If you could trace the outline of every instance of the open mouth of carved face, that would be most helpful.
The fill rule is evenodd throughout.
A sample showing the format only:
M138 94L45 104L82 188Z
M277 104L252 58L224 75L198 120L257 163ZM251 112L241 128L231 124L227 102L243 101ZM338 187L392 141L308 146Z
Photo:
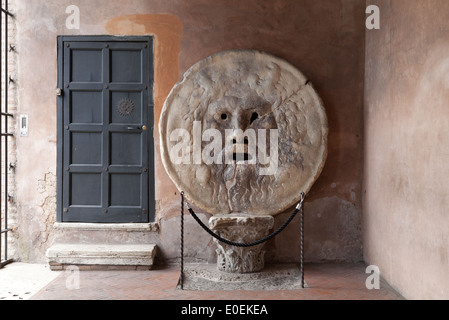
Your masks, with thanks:
M253 160L252 156L250 154L246 153L233 153L233 161L239 162L240 161L249 161Z
M227 182L233 181L233 183L241 179L245 180L249 178L248 174L254 170L250 169L254 166L249 163L255 157L249 152L248 148L248 144L243 143L243 139L240 143L233 141L233 144L228 146L225 150L225 157L226 161L224 163L225 167L224 172L225 172L224 177Z
M252 161L254 156L250 154L248 146L249 142L247 138L244 138L243 140L239 142L235 139L232 140L232 146L230 151L232 152L232 160L236 162L248 161Z

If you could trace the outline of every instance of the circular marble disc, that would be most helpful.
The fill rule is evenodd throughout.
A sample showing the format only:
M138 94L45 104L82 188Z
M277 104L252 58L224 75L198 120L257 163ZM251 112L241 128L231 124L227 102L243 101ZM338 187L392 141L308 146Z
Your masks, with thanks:
M326 113L321 100L306 77L292 65L281 59L259 51L243 50L221 52L197 63L186 72L182 81L175 85L165 102L159 123L162 161L169 176L180 191L184 191L187 200L210 214L243 213L253 215L276 215L295 205L300 199L301 192L307 193L319 176L326 161L328 128Z

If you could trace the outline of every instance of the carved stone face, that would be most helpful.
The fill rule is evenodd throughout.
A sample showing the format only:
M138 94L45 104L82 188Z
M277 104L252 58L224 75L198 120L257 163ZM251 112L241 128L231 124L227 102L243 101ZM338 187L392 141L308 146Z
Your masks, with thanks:
M246 99L242 98L227 96L213 102L208 106L202 122L202 128L212 128L217 130L221 133L223 150L221 157L221 163L212 163L209 169L223 182L227 192L228 203L232 212L240 212L248 209L244 206L246 202L241 202L239 195L243 193L247 194L248 198L255 198L253 193L261 191L251 187L251 181L257 181L260 177L260 173L259 169L260 163L257 159L257 155L259 151L257 141L253 141L244 133L251 131L257 135L258 130L264 130L277 129L277 124L270 103L254 95ZM268 139L264 139L266 151L270 149L270 141L268 132ZM254 147L253 152L250 152L249 147L252 142ZM203 141L203 148L207 147L208 141Z
M257 133L257 130L264 129L264 130L277 129L276 121L272 112L271 106L268 102L256 97L248 99L244 99L236 97L226 96L209 104L209 105L202 121L202 128L211 128L219 130L223 138L222 143L226 145L226 137L232 141L232 154L238 154L238 146L240 145L247 155L248 138L243 135L238 133L245 132L252 130ZM228 133L233 130L232 134Z
M277 215L298 202L301 192L308 192L321 171L327 154L327 119L320 99L301 73L284 61L269 55L253 51L230 51L213 56L196 64L184 75L184 80L175 86L167 99L162 112L160 124L162 159L168 174L180 190L184 191L188 200L211 214L242 213L257 215ZM183 164L175 162L171 151L180 142L171 135L178 128L188 137L192 147L185 149ZM200 145L202 156L194 155ZM202 161L205 155L214 161Z

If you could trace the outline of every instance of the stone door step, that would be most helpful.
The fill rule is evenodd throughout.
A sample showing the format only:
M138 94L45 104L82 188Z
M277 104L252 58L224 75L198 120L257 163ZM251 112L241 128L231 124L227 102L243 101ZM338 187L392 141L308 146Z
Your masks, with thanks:
M46 253L48 261L52 270L60 270L69 265L84 266L142 266L152 268L157 248L155 244L69 244L56 244L49 248Z

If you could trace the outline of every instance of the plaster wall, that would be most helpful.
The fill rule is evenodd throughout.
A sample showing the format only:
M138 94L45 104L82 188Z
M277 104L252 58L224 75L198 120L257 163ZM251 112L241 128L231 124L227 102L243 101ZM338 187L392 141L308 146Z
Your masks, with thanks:
M187 1L169 0L119 0L108 1L94 0L15 0L14 12L17 26L18 114L29 114L30 128L29 137L17 138L17 168L16 173L17 225L16 242L18 259L31 262L45 262L45 250L55 241L55 223L57 122L55 89L57 82L57 35L153 35L155 40L155 135L156 221L161 225L156 239L160 258L169 260L178 258L179 194L165 172L160 159L158 121L163 104L172 87L189 67L200 60L218 52L231 49L255 49L265 51L284 59L294 65L308 77L322 98L329 118L329 155L324 171L308 196L306 207L306 261L334 260L357 261L362 259L361 213L363 154L362 144L363 120L364 31L365 3L359 0L289 0L195 0ZM268 246L268 259L287 262L297 260L299 251L299 218ZM187 253L190 258L209 261L215 259L212 242L197 226L191 223ZM80 30L66 28L66 7L76 4L80 10ZM281 224L289 215L290 211L276 218L276 224ZM209 216L204 212L201 217L206 220Z
M444 0L384 0L367 2L380 6L381 30L366 31L365 113L364 234L364 254L366 262L379 266L381 275L408 299L449 299L449 213L449 186L447 179L449 171L449 25L447 18L449 14L449 2Z

